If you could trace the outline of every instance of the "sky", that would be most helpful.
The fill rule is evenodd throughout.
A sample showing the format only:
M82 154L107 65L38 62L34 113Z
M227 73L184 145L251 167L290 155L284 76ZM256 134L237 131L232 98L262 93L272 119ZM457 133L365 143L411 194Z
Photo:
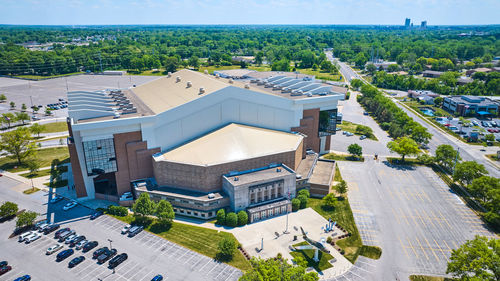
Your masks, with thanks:
M191 0L0 0L0 24L45 25L111 25L134 24L364 24L387 25L403 25L405 17L410 17L414 23L419 25L421 21L427 20L428 25L463 25L500 24L500 0L341 0L203 0L199 1Z

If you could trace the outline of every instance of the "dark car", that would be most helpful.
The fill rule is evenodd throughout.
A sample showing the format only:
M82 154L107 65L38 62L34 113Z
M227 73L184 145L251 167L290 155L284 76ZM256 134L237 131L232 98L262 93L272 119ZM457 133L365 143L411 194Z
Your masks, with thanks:
M8 266L4 266L0 268L0 275L2 275L11 270L12 268L13 267L6 265Z
M96 241L89 241L91 242L87 242L82 248L82 252L86 253L87 252L94 248L98 245L98 242Z
M126 253L122 253L122 254L116 256L109 261L109 267L110 269L114 268L120 264L128 258L128 255Z
M69 268L72 268L79 264L85 260L85 257L84 256L81 256L77 257L71 260L68 265Z
M31 276L29 275L26 275L19 277L14 280L15 281L27 281L31 280Z
M116 249L111 249L106 251L99 256L98 256L97 260L98 264L102 264L104 263L116 255L117 251Z
M46 235L60 228L60 225L56 224L52 224L48 226L43 230L44 235L45 234Z
M161 275L157 275L150 281L162 281L163 280L163 276Z
M93 220L97 218L102 215L103 215L103 212L101 211L100 211L93 213L90 217L91 220Z
M1 261L0 264L0 268L8 265L8 262L6 261Z
M58 239L63 232L70 231L70 228L61 228L63 229L59 229L58 232L57 230L54 236L55 239Z
M86 239L87 238L83 235L81 235L72 240L71 241L69 244L70 244L70 247L73 247L78 243Z
M95 259L105 252L105 251L109 251L110 250L106 247L101 247L103 248L100 248L95 251L94 251L93 255L93 259Z
M133 237L139 233L143 230L143 227L141 226L138 226L130 228L128 235L128 237Z
M74 253L74 250L72 249L69 249L65 250L59 253L56 258L56 261L61 261L65 259Z

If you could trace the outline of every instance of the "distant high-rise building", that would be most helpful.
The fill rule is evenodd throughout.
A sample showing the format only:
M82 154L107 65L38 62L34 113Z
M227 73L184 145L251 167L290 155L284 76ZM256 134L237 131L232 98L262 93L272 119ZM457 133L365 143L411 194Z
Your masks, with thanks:
M405 21L405 28L409 28L410 26L411 19L410 18L406 18Z
M427 21L422 21L421 24L421 28L423 29L427 28Z

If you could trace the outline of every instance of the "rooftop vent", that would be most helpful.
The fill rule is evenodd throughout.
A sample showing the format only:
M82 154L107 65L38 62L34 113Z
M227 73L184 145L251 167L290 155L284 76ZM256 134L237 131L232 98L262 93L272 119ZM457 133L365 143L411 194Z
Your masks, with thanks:
M180 82L181 81L181 77L179 76L176 77L176 82Z
M204 74L209 74L208 70L206 70L205 69Z
M277 173L281 172L281 168L278 167L276 170Z
M191 81L187 81L187 88L193 87L192 86L192 85Z
M204 94L205 92L205 90L202 86L199 90L199 94Z
M244 87L246 89L250 89L250 85L249 84L245 84Z
M239 179L239 177L235 176L234 179L234 181L238 181Z
M302 179L302 175L298 174L296 174L296 179Z
M214 76L217 78L219 78L220 77L218 73Z
M231 78L227 81L231 84L233 84L233 79Z
M170 78L172 74L172 72L168 72L167 77Z
M209 199L211 199L215 198L215 194L213 193L209 193L208 196Z

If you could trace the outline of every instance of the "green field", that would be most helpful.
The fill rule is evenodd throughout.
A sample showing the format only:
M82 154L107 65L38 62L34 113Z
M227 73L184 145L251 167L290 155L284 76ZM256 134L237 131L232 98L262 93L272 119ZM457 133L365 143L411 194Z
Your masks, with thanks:
M13 77L28 79L35 80L37 80L53 78L68 76L79 74L85 74L82 72L73 72L75 73L71 73L56 75L45 76L35 75L17 75Z
M334 153L329 153L323 156L326 159L334 160L339 161L359 161L364 162L364 157L360 156L361 157L357 157L349 155L342 155Z
M50 175L51 170L49 169L43 169L45 170L40 170L32 174L30 172L19 174L22 176L28 178L34 178L46 176Z
M300 256L303 257L305 261L307 261L308 265L306 266L315 268L315 270L319 272L332 267L332 265L329 261L335 258L331 255L327 253L320 251L318 253L319 262L314 261L313 257L314 259L315 250L311 249L309 250L302 250L294 251L290 252L290 256L291 255L295 258ZM304 241L293 245L294 247L296 246L309 245L307 242Z
M36 157L33 159L40 164L40 167L48 167L54 159L58 159L62 161L69 159L69 153L67 147L56 147L54 148L38 149ZM9 172L16 172L27 171L28 167L24 164L18 166L17 161L11 158L7 157L2 157L0 160L0 169L5 170Z
M328 72L324 72L320 70L313 70L312 68L300 69L297 68L297 71L304 74L310 75L314 75L316 79L322 80L339 81L343 81L343 77L339 74L333 74Z
M48 133L63 132L68 130L67 123L65 122L55 122L51 123L42 124L44 127L44 131L43 129L42 133Z
M176 222L173 222L171 227L168 231L155 232L154 223L145 228L145 230L197 252L206 256L213 258L215 257L218 251L218 243L225 237L230 237L236 240L231 233L204 228ZM251 268L250 264L239 250L236 250L232 260L228 264L245 271ZM134 219L133 215L129 215L125 217L112 216L127 223L131 223Z
M363 125L358 124L347 121L342 121L342 124L337 125L341 130L346 131L352 133L356 135L363 135L363 133L360 133L360 132L358 127ZM370 139L375 141L379 141L378 140L371 129L370 127L364 126L370 129L370 132L365 134L369 140Z

